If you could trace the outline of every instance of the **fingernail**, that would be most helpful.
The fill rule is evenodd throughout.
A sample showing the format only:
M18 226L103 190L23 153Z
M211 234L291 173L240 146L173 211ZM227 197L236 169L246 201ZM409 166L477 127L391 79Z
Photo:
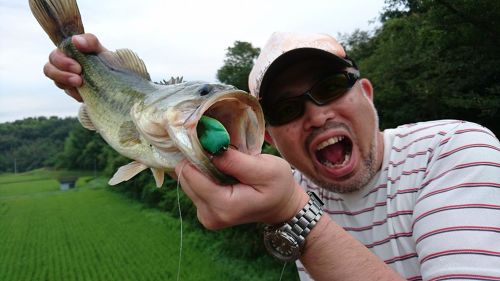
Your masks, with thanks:
M69 71L76 74L80 74L81 70L81 69L80 65L76 64L70 64L69 67Z
M88 46L88 44L84 37L80 35L75 35L74 37L73 35L73 40L77 43L77 47L82 48L87 48Z
M68 81L70 85L76 87L80 86L81 80L81 78L77 76L72 76L68 78Z

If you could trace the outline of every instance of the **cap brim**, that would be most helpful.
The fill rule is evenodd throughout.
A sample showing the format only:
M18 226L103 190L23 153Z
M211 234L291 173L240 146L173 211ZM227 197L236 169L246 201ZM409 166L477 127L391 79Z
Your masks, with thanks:
M329 52L325 51L315 48L299 48L287 52L275 59L273 63L269 66L264 75L260 84L259 97L263 100L266 95L267 89L269 87L269 83L273 80L273 78L287 68L297 63L310 59L323 59L326 61L330 61L334 64L340 67L353 67L352 62L346 59L337 56Z

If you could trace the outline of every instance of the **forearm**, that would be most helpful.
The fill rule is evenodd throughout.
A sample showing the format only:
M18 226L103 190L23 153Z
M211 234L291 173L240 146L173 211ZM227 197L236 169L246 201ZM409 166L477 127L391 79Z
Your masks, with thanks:
M337 280L347 281L350 280L404 280L381 260L371 252L363 245L332 220L327 215L323 215L318 223L308 236L304 252L300 259L311 276L317 281L328 280L328 281Z

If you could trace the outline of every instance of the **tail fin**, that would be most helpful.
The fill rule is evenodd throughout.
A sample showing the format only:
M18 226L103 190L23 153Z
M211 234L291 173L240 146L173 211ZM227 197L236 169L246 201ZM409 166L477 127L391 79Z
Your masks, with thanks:
M81 34L84 33L83 22L82 24L80 13L77 5L76 0L29 0L29 5L34 16L53 42L57 46L65 39L77 34Z

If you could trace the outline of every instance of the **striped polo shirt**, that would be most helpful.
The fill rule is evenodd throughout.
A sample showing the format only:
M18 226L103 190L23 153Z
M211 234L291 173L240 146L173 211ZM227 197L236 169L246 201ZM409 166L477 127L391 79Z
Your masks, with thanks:
M455 120L441 120L405 125L384 131L384 157L381 169L371 181L359 191L347 194L331 192L316 186L298 171L294 171L294 176L304 189L315 191L325 203L324 210L334 220L387 264L408 280L500 280L500 143L491 131L477 124ZM303 266L297 262L301 280L311 280Z

